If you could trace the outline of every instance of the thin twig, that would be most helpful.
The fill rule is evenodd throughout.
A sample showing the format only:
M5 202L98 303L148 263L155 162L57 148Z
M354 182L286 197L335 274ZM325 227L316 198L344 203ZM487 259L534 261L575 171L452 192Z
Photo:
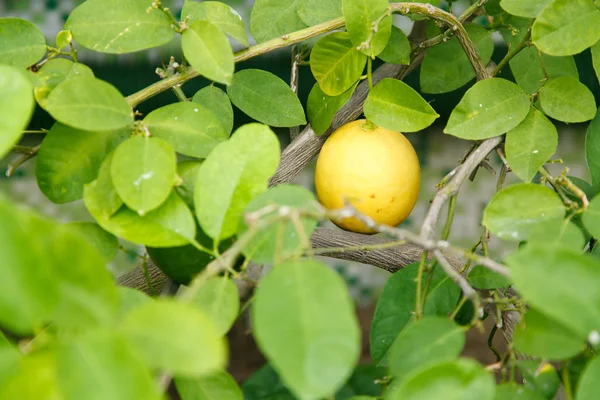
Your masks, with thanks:
M298 95L299 75L299 62L303 60L301 54L298 50L297 44L293 44L291 48L291 64L290 83L290 87L295 94ZM290 128L290 139L293 140L299 135L299 126L295 126Z
M39 151L41 145L37 145L29 152L23 154L16 159L11 163L8 166L5 174L7 177L11 177L14 171L20 166L32 158L36 156Z

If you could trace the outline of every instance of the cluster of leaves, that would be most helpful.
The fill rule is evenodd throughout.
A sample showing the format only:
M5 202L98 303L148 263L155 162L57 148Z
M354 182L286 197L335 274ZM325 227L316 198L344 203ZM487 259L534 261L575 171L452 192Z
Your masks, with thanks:
M19 18L0 18L0 158L18 143L37 103L55 119L38 151L36 176L41 191L56 204L82 199L96 223L60 224L18 207L0 196L0 244L4 261L0 281L0 399L162 399L154 378L172 375L183 399L260 399L273 398L401 399L426 398L529 399L553 398L560 382L555 370L538 368L546 361L562 361L562 382L582 400L593 398L599 386L600 358L593 356L600 341L600 261L593 255L600 224L600 118L592 92L580 82L573 55L590 50L596 73L600 76L600 7L594 0L489 0L485 10L492 24L465 23L464 30L485 65L494 51L491 31L500 31L510 49L506 59L515 81L494 77L473 84L453 111L444 132L466 140L480 140L505 135L506 163L523 182L500 190L486 207L482 225L498 238L522 244L505 260L511 271L511 280L478 266L464 272L473 287L503 295L513 285L529 307L516 330L513 347L539 361L516 362L512 351L500 361L509 370L519 369L528 382L518 387L511 377L497 387L492 374L474 361L460 357L467 329L481 317L462 296L460 288L435 265L413 264L389 278L378 303L371 329L370 347L374 365L356 367L360 353L360 332L349 293L341 277L314 258L304 257L321 213L313 194L295 185L267 186L280 161L280 143L270 127L295 127L310 122L316 134L323 134L362 80L371 80L373 58L402 65L411 63L411 46L404 32L392 25L391 12L438 19L426 26L429 39L442 34L444 39L427 51L420 68L420 92L438 95L469 85L476 75L454 32L463 26L439 27L442 12L433 0L420 15L411 3L389 4L387 0L256 0L250 23L258 54L345 25L345 30L321 36L310 52L310 68L316 81L305 109L285 81L262 69L235 70L236 59L253 48L234 54L229 39L248 45L243 20L224 3L186 1L179 21L158 0L88 0L73 10L52 48L36 26ZM121 54L160 46L180 35L185 64L171 67L181 77L191 70L215 82L184 101L164 106L138 119L133 98L127 98L76 58L75 44L94 51ZM243 276L248 261L274 266L259 283L251 304L252 333L269 363L240 388L226 371L227 346L224 337L241 311L233 276ZM105 266L118 252L118 238L143 245L166 271L177 254L194 271L170 271L184 285L176 299L151 298L137 291L116 286ZM372 123L401 132L416 132L430 126L439 116L417 90L390 77L371 87L362 111ZM558 135L553 121L586 122L591 120L585 148L592 180L550 176L551 187L532 181L557 150ZM234 128L232 104L257 122ZM523 303L497 300L499 312L524 311ZM246 258L241 272L232 270L239 252ZM581 188L592 201L588 206L579 194ZM413 313L420 304L423 316Z

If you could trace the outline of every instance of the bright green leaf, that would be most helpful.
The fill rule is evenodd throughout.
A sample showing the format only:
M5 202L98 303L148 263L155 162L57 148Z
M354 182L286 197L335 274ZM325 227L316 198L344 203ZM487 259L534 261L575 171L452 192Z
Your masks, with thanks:
M591 47L591 50L593 67L595 71L598 80L600 83L600 39L595 45Z
M306 25L311 26L319 24L342 16L342 0L330 0L326 1L318 0L300 0L297 10L298 15Z
M212 112L220 121L224 130L228 136L233 131L234 118L233 109L228 96L224 91L213 85L209 85L198 91L193 97L192 101L201 105ZM206 4L209 2L199 3L200 4Z
M183 32L181 41L183 52L186 58L190 63L200 74L213 81L225 84L230 84L235 69L235 65L233 51L229 42L225 34L221 32L217 26L206 20L200 20L192 23L190 27Z
M402 81L390 78L385 78L378 83L369 93L364 105L364 112L366 117L376 124L388 129L400 132L413 132L422 130L432 124L439 116L431 106L413 89Z
M510 14L517 16L531 18L536 18L539 14L552 0L525 0L527 1L519 0L501 0L500 4L503 9Z
M316 43L311 52L310 68L322 91L329 96L337 96L342 94L352 87L361 77L366 64L367 58L357 50L350 40L347 32L336 32L323 37Z
M299 17L297 11L301 0L256 0L251 12L250 29L256 41L259 43L282 36L289 33L308 27Z
M368 56L374 57L383 51L387 44L391 35L392 19L390 15L380 19L385 14L388 12L389 4L388 0L343 0L342 5L343 15L346 22L346 28L350 36L352 43ZM375 30L373 26L375 22L379 22Z
M182 180L181 184L175 187L175 190L192 210L194 206L194 189L199 169L202 163L201 161L188 160L178 163L177 168L177 174Z
M474 288L479 289L496 289L506 287L511 283L508 278L500 274L490 270L482 266L476 266L468 273L468 280Z
M262 280L256 292L252 310L253 333L259 346L292 391L301 398L320 398L333 394L349 376L360 354L360 332L354 311L354 307L343 279L324 264L311 260L289 262L278 265Z
M507 160L513 172L522 180L526 182L530 182L540 168L550 159L557 149L558 141L558 134L556 128L552 123L544 114L533 107L531 107L529 114L519 125L511 130L507 133L505 147Z
M211 318L215 324L217 330L221 335L225 335L229 330L238 316L239 308L240 304L238 291L236 286L231 279L224 277L214 277L207 280L198 288L190 299L193 304L203 310L205 314Z
M22 359L19 350L6 337L1 331L0 334L0 388L6 387L6 383L10 380L17 370L19 364ZM2 389L0 389L0 399L3 399L2 393Z
M232 7L224 3L216 1L204 1L200 2L188 0L184 4L181 13L181 20L188 18L188 23L190 23L201 20L209 21L220 29L224 33L230 36L241 44L245 46L249 45L242 18Z
M98 176L96 180L84 185L83 193L85 198L87 191L87 199L86 204L89 210L90 205L94 210L93 215L97 218L107 219L113 215L123 206L123 202L116 191L112 180L111 171L111 167L114 151L106 156L102 163L98 172ZM87 201L93 201L93 205L87 203Z
M283 80L269 72L258 69L246 69L236 73L231 83L227 88L227 92L233 104L253 119L268 125L276 127L290 127L306 124L304 110L297 96Z
M0 400L11 400L15 399L24 400L72 400L65 398L58 385L56 377L57 374L55 356L54 352L48 351L36 352L16 359L16 363L13 367L11 379L0 387Z
M239 220L245 207L254 197L267 189L268 180L275 172L279 162L280 154L280 145L277 136L266 126L255 123L242 126L237 130L229 140L218 145L205 160L199 169L195 187L194 200L197 217L202 228L209 236L215 239L224 239L236 233Z
M546 220L537 224L532 228L530 236L528 240L529 243L537 243L548 246L565 246L575 250L581 250L584 246L586 241L583 233L579 227L574 223L566 219L553 219L549 220Z
M408 65L410 63L411 53L411 45L405 33L399 28L393 25L392 26L391 36L388 43L386 46L378 56L382 60L387 63Z
M546 400L542 395L530 388L512 383L505 383L497 386L495 395L494 400Z
M100 253L105 261L106 262L110 262L116 255L119 249L119 243L115 236L102 229L98 224L91 222L72 222L65 225L72 231L79 235L93 245Z
M63 49L70 45L72 43L73 39L72 34L70 31L66 30L62 30L57 33L55 40L57 49Z
M192 102L179 102L156 109L148 114L143 121L148 128L152 136L163 139L171 145L176 152L192 157L205 158L217 144L227 139L229 135L221 120L208 108Z
M87 0L73 10L65 24L65 29L70 30L75 40L84 47L98 52L119 54L133 52L163 45L171 41L174 36L175 32L171 27L171 21L165 13L157 9L150 9L151 3L146 0L129 0L125 2L118 0Z
M26 68L41 60L46 53L46 43L44 34L36 25L29 21L18 18L0 18L0 58L2 64L9 64L19 68ZM3 71L0 76L4 75Z
M86 65L79 63L75 63L67 59L61 58L54 58L45 63L36 74L38 78L34 89L34 93L36 100L41 107L45 109L47 97L58 84L65 80L80 76L85 77L94 77L92 70Z
M242 392L231 375L225 371L220 371L196 379L175 377L175 385L179 394L183 400L244 400Z
M600 188L600 108L597 112L595 117L590 124L586 133L585 144L586 160L591 177L592 183L594 188Z
M554 0L543 9L534 22L532 29L532 42L544 53L556 56L561 56L577 54L596 43L600 38L600 32L597 28L600 24L600 9L590 0Z
M575 399L578 400L594 400L600 390L600 382L597 377L600 376L600 356L596 356L587 364L579 381L577 387Z
M593 119L596 113L596 105L593 93L583 84L579 80L566 76L551 79L540 89L539 96L540 105L545 114L560 121L573 123L587 121Z
M345 92L337 96L330 96L324 93L320 87L319 83L315 83L309 94L307 102L307 116L312 128L317 135L321 135L328 130L337 112L351 97L358 83L358 82Z
M522 89L512 82L499 78L490 78L477 83L467 91L459 103L452 112L444 132L465 139L486 139L505 133L519 125L526 117L529 112L530 106L529 98Z
M146 303L154 301L152 297L150 297L140 290L127 287L123 286L118 286L117 289L119 296L119 301L120 305L118 313L118 318L120 319L130 313L133 309L138 307Z

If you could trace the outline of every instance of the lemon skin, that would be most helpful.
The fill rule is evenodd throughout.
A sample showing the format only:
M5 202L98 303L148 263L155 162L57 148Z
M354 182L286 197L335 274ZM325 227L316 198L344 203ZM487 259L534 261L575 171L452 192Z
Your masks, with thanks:
M407 218L413 209L420 193L420 167L417 155L413 147L403 134L380 127L368 130L365 120L357 120L340 127L327 139L318 157L315 172L315 183L317 196L321 204L328 209L341 209L347 203L352 204L359 212L372 218L377 223L396 227ZM375 233L362 222L355 218L347 218L333 222L344 230L362 233Z

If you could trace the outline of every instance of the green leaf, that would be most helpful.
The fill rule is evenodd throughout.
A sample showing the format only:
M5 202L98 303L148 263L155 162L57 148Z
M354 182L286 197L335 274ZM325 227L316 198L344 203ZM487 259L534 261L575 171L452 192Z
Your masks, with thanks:
M402 330L395 340L390 350L389 363L390 373L400 381L415 371L436 363L454 360L459 356L465 343L465 331L452 321L441 317L426 317L421 320L412 323Z
M248 378L243 383L242 388L245 400L263 400L267 399L286 400L297 400L297 398L292 395L289 390L281 380L277 373L270 364L265 364Z
M577 225L567 219L563 220L559 219L551 219L539 223L534 226L531 231L531 234L528 240L529 243L537 243L549 246L564 246L576 250L581 250L584 246L586 241L583 233Z
M512 383L504 383L496 386L496 393L494 399L497 400L546 400L542 395L530 388Z
M181 41L183 52L186 58L190 63L200 74L213 81L225 84L230 84L235 68L235 62L232 48L225 34L221 32L217 26L206 20L200 20L192 23L189 28L183 32Z
M600 293L595 289L600 279L600 261L592 256L584 255L577 251L561 247L552 247L530 244L507 257L507 262L511 270L511 276L517 290L530 305L553 320L563 325L581 338L587 338L593 331L600 332Z
M71 230L94 246L98 251L106 263L110 262L116 255L119 249L119 243L115 236L107 232L97 224L92 222L72 222L65 225Z
M231 375L225 371L218 371L218 372L195 379L189 378L184 378L176 377L174 381L178 392L183 400L244 400L242 392Z
M569 359L584 350L585 344L581 337L563 325L549 318L532 307L527 312L515 329L514 338L514 345L517 350L529 356L539 357L544 359L557 360Z
M47 98L46 109L56 120L74 128L93 131L102 131L115 130L133 124L133 112L125 99L115 87L108 83L92 77L77 77L63 81L57 85Z
M587 121L593 119L596 113L596 105L593 93L582 83L577 79L566 76L549 79L544 86L540 89L539 96L540 105L545 114L560 121L574 123Z
M80 76L93 78L94 74L88 66L80 63L75 63L69 60L62 58L54 58L45 63L41 68L36 75L38 77L34 90L34 94L37 102L42 108L46 108L47 97L56 86L65 80Z
M194 96L192 100L193 102L201 105L212 112L220 121L223 128L226 134L228 135L233 131L234 118L233 109L228 96L224 91L213 85L209 85L198 91ZM197 4L207 4L207 2Z
M95 218L108 219L113 215L123 206L123 202L117 193L112 180L111 173L111 167L114 151L107 155L102 163L98 172L98 176L96 180L84 185L83 196L85 197L87 191L87 197L86 205L90 210L90 206L94 209ZM87 205L87 201L93 201L93 205Z
M0 332L0 388L6 387L6 383L11 380L12 377L19 366L20 361L22 361L21 355L17 348L8 340L4 334ZM0 399L3 399L2 393L2 389L0 389Z
M250 29L257 43L259 43L282 36L289 33L306 28L307 26L300 18L297 13L301 0L256 0L251 12Z
M59 49L63 49L71 44L73 40L71 31L66 30L62 30L57 33L55 40L56 42L56 47Z
M316 0L301 0L296 11L301 19L306 25L311 26L319 24L342 16L342 0L330 0L326 1Z
M491 78L478 82L467 91L459 103L452 112L444 132L461 138L470 140L491 138L505 133L519 125L526 117L529 112L530 106L529 98L522 89L512 82L499 78Z
M42 143L38 154L36 166L36 177L39 188L52 202L60 204L82 199L84 185L97 178L104 159L116 146L130 134L130 129L121 129L117 131L104 132L79 130L56 122L46 135Z
M238 291L236 286L231 279L224 277L214 277L207 280L199 287L191 298L191 302L196 306L203 310L205 314L211 318L214 322L218 333L225 335L232 326L238 315L240 305Z
M56 377L57 371L54 352L48 351L31 353L16 359L16 363L13 367L11 379L0 387L0 400L11 400L15 399L24 400L72 400L66 398L60 389L58 385Z
M537 184L523 183L509 186L496 194L488 204L484 213L483 224L494 234L505 240L526 240L534 226L538 223L545 220L564 217L565 208L559 196L550 188Z
M240 127L229 140L218 145L205 160L199 169L195 187L194 198L196 214L200 225L207 234L214 239L222 239L232 236L237 230L239 220L245 207L253 198L267 189L268 180L275 172L279 163L280 153L280 146L278 138L266 125L252 123Z
M196 235L196 226L193 215L182 199L173 192L165 203L158 208L150 212L143 217L127 208L122 208L115 214L107 218L102 204L103 196L98 196L97 189L97 181L94 181L84 187L84 201L88 210L102 228L118 237L134 243L155 247L169 247L187 245Z
M311 52L310 68L322 91L329 96L337 96L342 94L352 87L361 77L366 64L367 58L357 50L350 40L347 32L336 32L321 38L314 46Z
M3 94L0 97L0 160L4 157L20 139L31 118L34 110L35 104L32 92L33 87L26 75L15 67L6 65L0 65L0 92Z
M161 398L152 375L132 348L119 334L108 330L94 330L70 339L59 347L56 357L56 375L64 400L79 400L84 398L88 400L125 400L140 399L157 400Z
M199 20L209 21L220 29L224 33L228 35L243 45L247 47L249 44L246 34L242 17L230 6L221 2L215 1L206 1L200 2L188 0L184 4L181 13L181 20L188 18L188 23L192 23Z
M148 114L143 121L148 128L152 136L163 139L171 145L176 152L189 156L200 158L205 158L215 146L229 137L229 133L224 126L220 118L208 108L192 102L179 102L156 109Z
M157 9L149 9L152 5L146 0L130 0L126 2L119 0L87 0L73 10L65 24L65 29L70 30L75 40L83 47L100 52L120 54L137 51L160 46L171 41L174 36L175 32L171 27L171 21L165 13Z
M186 377L198 377L213 373L224 367L226 362L226 347L217 327L211 318L197 308L190 304L165 299L146 303L132 310L121 322L120 330L131 345L143 359L148 366Z
M388 280L377 302L370 333L370 349L372 357L377 364L381 366L387 365L388 353L393 342L408 322L412 320L416 296L416 288L415 281L419 265L415 263L408 266L392 275ZM457 285L452 282L440 268L435 268L433 272L429 289L424 306L424 315L447 316L455 307L460 294L460 290ZM429 279L427 274L425 279Z
M517 363L520 372L521 372L525 382L524 383L527 388L534 390L541 395L543 399L549 400L554 399L561 385L561 381L556 369L552 364L544 363L540 369L540 360L522 360ZM572 369L575 364L571 364Z
M420 75L420 83L421 91L425 93L432 93L436 94L449 92L457 89L465 85L475 78L475 72L472 65L457 38L453 37L448 40L428 49L427 50L422 62ZM484 64L487 64L490 60L495 47L490 32L481 26L476 24L466 24L465 28Z
M300 398L319 398L333 394L349 376L360 354L360 332L354 311L354 307L343 279L323 263L311 260L285 262L275 267L261 282L256 293L252 310L253 333L262 351L280 374L286 385Z
M586 162L590 173L593 186L596 189L600 188L600 108L597 112L595 117L590 124L587 131L585 141Z
M530 182L537 173L540 168L549 160L556 151L558 143L558 134L556 128L548 118L541 112L532 106L527 117L516 127L511 130L507 133L505 147L507 160L512 170L519 178L525 182Z
M400 132L412 132L419 131L431 125L439 116L431 106L413 89L402 81L391 78L385 78L378 83L369 93L364 105L364 110L365 116L376 124L388 129Z
M591 201L588 208L584 213L582 219L586 229L596 238L600 238L600 196L595 196Z
M593 67L595 71L598 80L600 83L600 39L595 45L591 47L591 50Z
M253 119L268 125L276 127L291 127L306 124L303 108L297 96L283 80L269 72L258 69L246 69L236 73L231 83L227 88L227 92L233 104Z
M481 365L472 359L460 359L450 362L440 363L429 368L415 373L401 383L386 399L392 400L441 399L482 400L493 400L495 393L495 382L493 376L485 371Z
M175 183L176 177L176 156L170 145L163 140L155 137L148 138L137 136L129 139L119 145L115 150L111 165L111 174L114 186L119 196L128 207L136 211L142 216L157 208L167 200Z
M153 298L147 295L143 292L139 290L123 286L118 286L117 289L119 295L119 299L120 307L118 313L118 318L121 319L128 314L134 309L146 303L153 301Z
M569 76L575 79L579 80L579 75L575 61L572 56L556 57L539 52L535 46L531 46L524 49L517 54L509 62L510 68L518 85L529 94L537 93L547 78L551 79L563 76Z
M8 64L20 68L25 68L29 67L42 59L46 53L46 43L44 34L36 25L26 20L18 18L0 18L0 58L3 64Z
M474 288L479 289L496 289L506 287L510 285L511 283L510 279L500 274L490 270L482 266L476 266L468 273L468 280Z
M590 0L553 0L537 17L532 28L532 42L544 53L556 56L561 56L577 54L596 43L600 38L600 30L596 28L600 23L600 9Z
M323 92L319 84L315 83L309 94L307 102L307 116L312 128L316 135L320 136L328 130L338 110L342 108L349 100L358 84L358 82L345 92L337 96L329 96Z
M500 4L503 9L510 14L517 16L531 18L536 18L540 13L552 0L529 0L525 1L519 0L501 0Z
M177 164L177 174L181 179L182 183L176 186L175 190L180 197L185 201L188 206L193 210L194 204L194 189L199 169L202 163L201 161L186 160Z
M286 259L311 247L309 239L317 225L317 220L309 218L299 218L296 222L289 219L284 221L280 220L261 230L243 249L243 254L258 264L274 264L279 260ZM313 193L302 187L294 185L284 184L272 188L253 199L244 210L244 214L257 212L270 206L286 206L292 209L310 210L318 214L318 203ZM238 236L241 236L250 229L242 215L238 230ZM272 218L278 214L279 210L274 210L261 216L261 220Z
M576 396L576 400L594 400L600 390L600 383L598 380L598 376L600 376L600 356L596 356L587 364L581 377L577 385Z
M390 14L381 20L378 20L388 12L389 4L387 0L343 0L342 5L343 15L346 22L346 28L354 45L360 48L361 51L368 56L374 57L383 51L387 44L391 35L392 19ZM373 26L375 22L378 22L378 27Z
M405 33L399 28L393 25L392 27L391 35L387 45L378 56L382 60L387 63L408 65L410 63L411 51L411 45Z

